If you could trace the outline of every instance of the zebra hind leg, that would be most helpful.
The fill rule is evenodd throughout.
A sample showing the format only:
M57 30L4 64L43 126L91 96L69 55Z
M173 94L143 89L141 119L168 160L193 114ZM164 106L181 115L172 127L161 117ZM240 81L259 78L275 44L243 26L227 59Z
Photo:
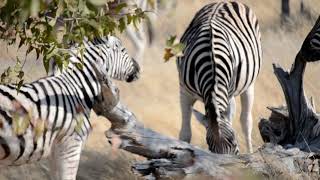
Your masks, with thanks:
M83 141L73 136L70 136L67 140L62 143L54 145L51 156L50 157L50 171L51 179L56 180L75 180L76 178L82 147Z
M245 92L241 94L241 104L242 112L241 110L240 120L242 128L243 134L244 132L246 142L247 150L250 153L252 153L252 141L251 137L252 129L252 110L254 98L254 85L252 84Z
M227 115L228 119L232 125L232 122L234 118L236 111L236 104L235 97L232 97L229 102L229 105L227 111Z
M181 108L182 120L181 129L179 135L179 139L186 142L190 143L192 134L191 129L191 119L192 107L195 101L195 99L190 95L183 90L180 90L180 104Z

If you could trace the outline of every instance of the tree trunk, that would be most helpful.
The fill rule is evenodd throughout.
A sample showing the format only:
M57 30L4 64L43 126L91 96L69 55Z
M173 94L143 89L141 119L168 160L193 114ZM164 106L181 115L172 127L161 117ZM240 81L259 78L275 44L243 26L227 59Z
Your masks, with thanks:
M275 179L290 178L301 179L310 178L312 179L319 178L319 162L320 156L316 154L320 148L320 126L319 117L314 108L305 97L303 87L303 75L307 62L314 61L320 59L318 43L320 36L315 34L320 31L320 17L316 24L305 40L301 49L296 57L294 64L290 72L286 72L278 66L274 65L274 70L286 97L287 107L271 108L272 113L269 120L263 119L259 124L260 131L263 138L266 142L271 142L264 145L254 153L237 156L224 154L215 154L195 146L161 134L143 126L137 119L133 113L119 101L119 90L107 79L100 78L102 86L102 93L94 107L94 111L98 114L108 118L112 124L111 129L106 132L106 136L113 145L130 152L148 158L143 162L137 162L132 167L133 172L147 179L176 178L183 178L187 177L196 178L246 178L250 175Z

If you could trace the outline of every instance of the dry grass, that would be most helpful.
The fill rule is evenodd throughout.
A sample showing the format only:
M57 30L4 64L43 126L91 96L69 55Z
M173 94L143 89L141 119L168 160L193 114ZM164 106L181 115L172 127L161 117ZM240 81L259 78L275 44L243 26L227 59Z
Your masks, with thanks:
M178 87L178 79L175 62L163 63L162 55L165 39L169 34L176 34L180 37L184 30L197 10L207 3L214 2L211 0L178 0L178 6L176 10L160 17L157 26L157 35L154 45L147 50L145 57L142 76L140 80L132 84L118 83L120 87L122 99L146 126L170 136L177 137L179 132L181 120L180 113ZM267 117L269 113L265 106L276 106L284 103L283 95L272 71L272 63L279 63L285 67L289 68L306 35L314 23L310 21L297 16L298 6L298 0L293 2L294 7L291 12L296 15L298 23L293 24L290 31L281 29L279 24L280 4L280 0L270 0L266 1L260 0L240 0L253 8L259 19L262 31L263 59L263 66L259 77L256 83L255 98L255 103L253 111L254 122L253 141L255 150L262 143L257 125L260 117ZM82 157L78 178L81 179L132 179L137 178L130 173L130 165L137 157L124 152L120 152L116 154L111 153L111 148L104 137L103 133L110 125L107 120L93 115L92 119L94 130L88 141ZM13 167L1 169L0 179L19 179L22 177L29 177L29 179L36 179L49 178L46 173L38 169L38 165L27 165L22 167ZM305 87L307 94L315 97L315 103L320 105L319 93L318 88L320 88L318 65L319 64L315 63L308 66L305 78ZM206 146L204 135L206 131L192 118L192 133L193 131L192 143L205 148ZM44 75L43 71L39 71L42 67L40 62L36 63L31 60L26 66L27 77L30 79ZM16 48L10 48L8 52L4 50L0 51L1 70L7 65L13 63L9 60L16 56ZM241 108L237 98L237 113L234 123L234 127L238 133L240 146L242 151L244 150L244 142L239 121L239 116ZM320 7L318 0L310 0L306 1L313 12ZM201 102L196 104L197 109L203 109ZM129 48L131 42L124 42ZM0 46L4 49L5 45L0 43Z

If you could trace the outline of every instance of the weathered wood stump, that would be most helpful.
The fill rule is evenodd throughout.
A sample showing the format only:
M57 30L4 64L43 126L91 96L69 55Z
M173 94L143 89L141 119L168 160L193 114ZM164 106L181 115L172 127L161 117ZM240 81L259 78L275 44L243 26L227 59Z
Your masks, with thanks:
M262 137L265 142L269 142L287 147L296 147L303 151L320 153L320 119L319 114L316 113L315 106L312 102L306 99L303 86L303 77L306 65L309 62L320 60L320 51L318 41L320 38L316 36L320 34L320 19L318 19L316 24L307 37L303 44L301 49L297 55L294 63L290 71L291 72L286 72L278 65L274 65L274 72L280 83L286 100L287 107L269 108L272 112L269 120L263 119L260 121L259 126L260 132Z
M200 176L202 177L215 178L233 177L238 178L242 176L247 177L248 174L270 178L293 178L297 179L312 178L319 178L319 155L315 154L319 151L320 145L320 140L319 136L320 128L319 117L310 103L306 100L303 89L303 74L306 63L320 58L320 51L317 42L313 40L320 37L315 34L320 32L320 17L316 24L306 39L289 74L283 70L278 66L274 66L275 73L283 89L286 99L288 110L284 107L276 108L269 108L273 111L269 120L264 119L260 122L259 126L263 139L267 142L272 142L264 145L254 153L237 156L224 154L215 154L195 146L161 134L145 127L128 108L123 105L119 100L119 92L115 85L107 79L101 78L102 92L97 104L94 105L94 111L99 115L101 115L109 119L112 125L110 129L105 133L110 143L117 142L120 148L130 152L148 158L143 162L137 162L132 167L133 172L142 176L147 179L172 178L180 178Z

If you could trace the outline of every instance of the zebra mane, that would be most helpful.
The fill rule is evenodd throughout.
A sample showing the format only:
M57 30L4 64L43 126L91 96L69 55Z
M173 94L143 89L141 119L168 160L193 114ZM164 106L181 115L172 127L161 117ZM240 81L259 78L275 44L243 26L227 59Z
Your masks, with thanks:
M108 49L110 46L117 45L121 45L121 40L114 36L108 35L109 36L100 37L96 37L91 40L90 41L88 37L84 37L83 42L83 43L88 45L88 47L95 46L97 47L106 45ZM69 50L72 51L79 50L77 49L81 47L80 46L79 44L74 42L70 42L69 44L70 46Z
M94 45L101 45L110 43L109 40L108 36L104 37L97 37L95 38L91 41L90 42Z

